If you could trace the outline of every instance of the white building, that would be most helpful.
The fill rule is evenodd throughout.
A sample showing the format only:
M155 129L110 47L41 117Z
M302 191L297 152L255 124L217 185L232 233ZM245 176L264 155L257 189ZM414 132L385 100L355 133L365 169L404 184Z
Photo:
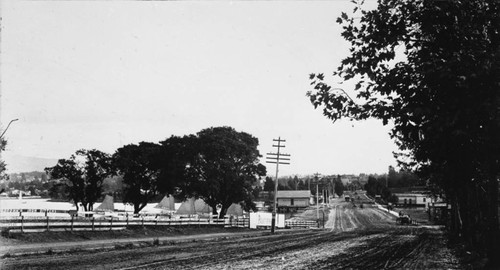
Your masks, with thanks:
M397 194L394 194L398 199L397 205L415 206L425 206L429 203L430 203L432 199L429 195L417 193L395 193Z

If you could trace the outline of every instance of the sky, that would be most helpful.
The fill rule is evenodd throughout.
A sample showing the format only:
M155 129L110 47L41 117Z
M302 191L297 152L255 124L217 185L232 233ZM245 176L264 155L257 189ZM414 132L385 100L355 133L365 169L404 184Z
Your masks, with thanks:
M258 137L261 155L275 151L272 139L286 139L284 152L291 155L291 165L280 166L280 175L383 173L395 162L392 152L398 149L388 135L390 128L375 120L356 122L344 120L333 123L311 105L305 93L310 89L309 73L331 74L348 52L348 44L341 38L341 28L335 21L342 11L350 11L354 7L350 1L229 1L201 2L165 1L1 1L0 115L1 127L5 128L11 119L20 119L11 125L5 135L9 145L2 155L8 166L15 167L15 157L67 158L77 150L94 148L111 154L121 146L142 141L158 142L171 136L193 134L207 127L230 126ZM344 82L341 87L350 93L354 82ZM275 174L274 164L267 164L269 174ZM331 77L334 86L341 80ZM374 1L368 1L368 7L374 7Z

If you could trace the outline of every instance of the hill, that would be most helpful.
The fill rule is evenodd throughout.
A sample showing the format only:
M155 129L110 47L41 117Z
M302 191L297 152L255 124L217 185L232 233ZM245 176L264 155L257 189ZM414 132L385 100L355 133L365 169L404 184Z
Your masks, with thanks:
M56 165L58 160L54 159L34 157L29 157L17 155L10 155L6 152L2 153L2 157L7 165L7 173L18 173L22 172L43 171L46 167L50 167Z

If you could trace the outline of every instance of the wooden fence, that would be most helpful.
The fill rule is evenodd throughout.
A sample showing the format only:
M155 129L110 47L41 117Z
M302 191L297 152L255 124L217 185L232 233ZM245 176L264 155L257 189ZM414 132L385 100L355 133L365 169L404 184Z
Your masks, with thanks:
M109 230L121 230L131 226L211 226L234 227L244 227L249 228L249 217L228 217L223 219L203 218L172 218L145 216L135 217L131 216L127 216L123 218L109 217L102 217L98 218L94 217L76 217L72 216L67 218L44 216L35 217L25 216L18 216L14 217L5 217L0 220L0 230L3 232L32 232L55 231L79 231L84 230L88 231Z
M295 219L291 220L286 220L285 223L285 227L288 228L319 228L320 226L319 222L310 220L306 220Z

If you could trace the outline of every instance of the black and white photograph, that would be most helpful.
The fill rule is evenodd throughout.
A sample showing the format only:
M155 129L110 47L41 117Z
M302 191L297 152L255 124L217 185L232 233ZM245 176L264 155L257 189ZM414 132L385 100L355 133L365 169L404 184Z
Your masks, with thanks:
M500 269L500 0L244 0L196 1L72 0L25 1L5 0L0 2L0 269L323 269Z

